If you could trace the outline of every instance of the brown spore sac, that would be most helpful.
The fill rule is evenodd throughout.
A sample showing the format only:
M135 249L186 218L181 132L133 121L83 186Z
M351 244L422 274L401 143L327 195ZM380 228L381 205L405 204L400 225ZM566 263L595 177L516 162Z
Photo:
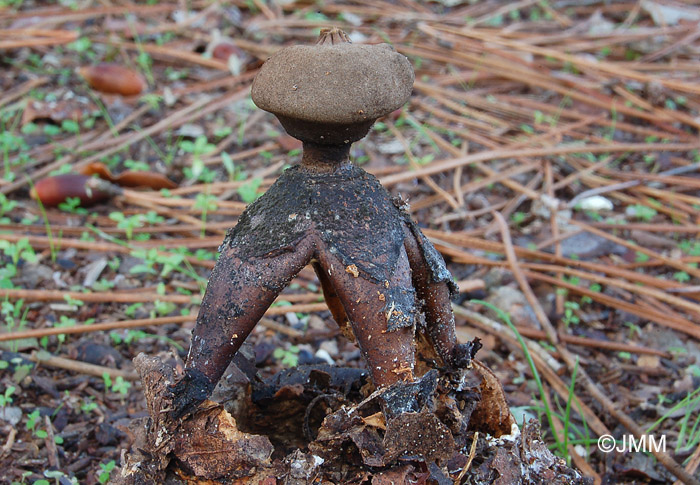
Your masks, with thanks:
M373 45L362 45L352 44L344 33L335 28L323 32L318 43L313 46L290 46L273 55L263 66L252 87L252 99L260 108L275 114L290 135L303 141L326 145L349 144L363 137L376 119L401 107L410 96L414 79L413 70L407 58L399 53L389 44Z

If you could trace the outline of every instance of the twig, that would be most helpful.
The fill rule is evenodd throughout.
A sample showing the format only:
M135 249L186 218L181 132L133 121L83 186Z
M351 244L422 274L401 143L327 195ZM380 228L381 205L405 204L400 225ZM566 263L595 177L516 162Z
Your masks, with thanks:
M700 88L690 83L680 82L672 79L660 77L653 77L601 60L592 60L586 57L566 54L554 49L538 47L521 42L504 39L488 31L473 29L465 29L458 31L446 26L432 26L432 28L447 33L476 38L486 42L492 42L508 47L543 56L551 57L556 59L589 69L598 70L617 77L626 77L633 80L644 82L658 82L669 88L696 94L700 94ZM429 30L426 24L424 30Z
M113 252L125 254L131 254L134 249L140 247L137 243L133 247L112 243L88 241L83 241L78 239L58 238L54 237L52 241L47 237L41 236L10 234L2 234L3 239L13 242L16 242L26 238L32 247L42 247L47 248L51 247L62 248L72 248L98 252ZM215 262L207 260L200 260L194 257L188 256L184 259L194 266L198 266L213 269ZM158 250L159 255L167 255L172 254Z
M44 423L47 435L44 439L45 446L46 446L49 464L52 468L59 469L60 465L55 439L54 429L49 416L45 414L44 419Z
M686 471L692 475L694 475L700 464L700 444L699 444L689 459L686 467ZM678 479L673 485L680 485L682 482Z
M10 452L15 442L17 431L16 427L11 427L9 432L5 443L0 451L0 456L4 456Z
M547 316L529 285L524 275L517 262L517 257L514 250L506 221L500 213L494 212L494 219L500 228L506 255L511 270L522 291L533 310L538 321L544 330L550 343L556 346L559 342L559 337L556 331L550 322Z
M228 64L219 60L206 58L198 54L193 53L180 49L150 44L121 41L109 39L93 38L93 42L98 42L113 46L136 51L144 51L157 57L171 58L180 60L190 64L195 64L224 71L228 71Z
M86 375L101 377L106 374L113 378L120 377L126 380L135 381L139 379L137 372L123 370L92 364L63 357L53 356L40 356L35 351L31 354L20 354L23 358L39 364L71 371Z
M420 166L416 160L411 150L410 145L405 138L392 122L388 121L385 123L396 139L398 139L404 147L404 152L414 170ZM460 205L449 193L443 189L434 181L428 176L420 177L436 194L442 198L454 209L458 209Z
M68 298L85 302L110 303L161 302L169 302L181 304L199 304L201 299L198 295L162 295L152 292L145 292L143 288L137 291L121 292L117 291L103 292L78 292L53 290L0 289L0 299L8 299L13 300L22 299L26 301L64 301ZM287 294L283 293L278 296L276 301L297 302L315 302L322 298L321 294L315 293ZM465 280L465 287L470 288L478 288L483 287L483 281L477 280Z
M31 338L39 338L52 335L73 334L78 334L118 329L134 328L172 324L180 324L194 321L197 315L188 315L186 316L177 316L99 323L87 325L80 325L69 327L57 327L41 329L34 329L0 334L0 341L7 341ZM280 306L269 308L265 314L269 316L276 315L281 315L291 312L311 313L327 310L326 303L310 303L308 304L295 304L287 306Z
M578 194L566 204L568 208L573 208L581 200L585 198L610 192L623 190L643 184L642 180L631 180L629 181L612 184L587 190ZM689 166L679 167L661 172L655 175L654 179L681 173L686 173L700 169L700 164L696 163ZM643 174L638 175L643 177Z
M162 295L155 293L146 293L142 292L134 293L108 292L95 292L89 293L53 290L0 289L0 299L8 299L12 300L21 299L28 301L63 301L67 299L79 300L84 302L115 303L154 302L158 301L185 304L195 303L199 300L199 296L177 295Z
M583 346L593 348L610 350L616 352L628 352L634 354L639 354L654 355L665 358L671 358L671 355L666 352L652 348L617 342L590 338L558 333L558 336L561 341L569 344ZM515 326L521 335L532 339L543 340L547 339L547 334L543 331L528 327L520 326Z
M0 108L15 100L21 97L32 90L48 82L49 79L46 77L40 77L42 78L31 79L8 91L5 94L0 100Z
M214 111L227 104L246 95L248 89L242 89L215 101L205 97L178 111L166 118L143 130L119 138L120 142L80 161L72 166L75 170L113 154L135 143L164 129L175 127ZM36 180L61 166L65 162L60 159L40 169L31 174L28 178L24 177L17 181L0 188L0 193L6 194L26 185L29 180Z
M17 40L0 40L0 49L11 49L25 47L35 47L49 45L57 45L69 43L78 38L78 33L74 31L62 30L46 30L27 28L29 29L5 29L0 32L0 37L9 37Z
M461 484L463 478L469 470L470 468L476 453L476 447L478 440L479 436L479 432L475 431L470 448L467 461L458 476L455 480L455 484Z
M623 239L615 236L604 231L594 228L583 222L575 220L570 221L588 232L604 238L628 248L634 251L637 251L659 260L667 265L694 276L700 278L700 270L694 268L662 255L642 246L634 245Z

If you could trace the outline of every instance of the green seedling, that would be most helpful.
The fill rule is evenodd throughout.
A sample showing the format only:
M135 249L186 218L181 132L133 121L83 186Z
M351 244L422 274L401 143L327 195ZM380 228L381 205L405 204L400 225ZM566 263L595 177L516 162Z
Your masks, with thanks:
M5 389L4 393L0 394L0 407L4 408L4 407L13 402L13 400L12 396L17 388L14 386L9 386Z
M92 396L88 396L83 402L80 407L80 410L84 413L88 414L92 412L97 409L98 405L92 400Z
M58 207L60 210L71 213L83 215L88 214L88 210L80 206L81 202L79 197L68 197L64 202L59 204Z
M100 484L104 484L108 483L110 478L111 472L115 469L116 465L115 461L112 460L106 463L102 463L99 465L101 470L97 478Z
M24 300L20 299L13 302L6 300L0 303L0 311L5 323L7 331L14 331L21 330L25 327L27 322L26 319L29 308L23 308ZM11 350L16 351L18 343L12 340L9 344Z
M5 194L0 194L0 224L10 224L11 222L10 218L5 215L13 210L17 206L17 202L12 200L8 200Z
M193 180L200 180L204 182L211 182L215 176L214 172L209 171L203 161L202 156L210 153L216 150L216 145L209 143L206 136L202 135L196 138L194 142L189 140L184 140L179 143L180 147L183 151L192 155L192 163L191 167L185 167L183 171L188 179Z
M201 232L201 238L205 237L206 231L206 226L207 214L210 212L216 211L218 207L217 202L216 196L209 194L202 193L198 193L196 196L194 206L193 204L193 209L201 211L201 219L202 223Z
M629 206L630 212L633 212L633 216L636 218L646 222L650 222L658 213L654 208L644 205L640 204L637 204Z
M290 346L287 350L280 348L275 349L273 353L273 358L280 360L281 364L290 367L295 367L298 365L299 357L299 353L300 349L296 346Z
M237 189L237 191L243 202L248 203L248 204L254 202L261 194L258 193L258 189L262 183L262 178L257 177L252 179L248 182Z
M580 318L578 317L576 312L581 308L578 303L571 301L565 301L564 304L564 312L563 321L567 327L573 324L577 324L580 322Z
M133 231L137 228L143 227L145 220L143 214L136 214L132 216L127 216L120 212L113 212L109 214L109 218L116 222L117 222L117 227L125 230L125 235L127 240L131 241L133 237Z
M122 376L117 376L113 381L110 375L105 372L103 375L103 379L105 386L105 390L111 390L111 391L119 394L123 397L127 395L129 390L132 385L130 382L125 380Z

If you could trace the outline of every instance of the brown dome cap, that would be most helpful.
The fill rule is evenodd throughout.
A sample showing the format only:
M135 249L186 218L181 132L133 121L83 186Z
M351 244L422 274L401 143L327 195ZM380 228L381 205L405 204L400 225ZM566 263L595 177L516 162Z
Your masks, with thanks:
M335 28L322 31L319 42L312 46L292 46L282 49L267 60L256 77L252 89L252 98L257 106L276 115L290 134L304 140L326 143L348 142L361 138L376 119L401 107L410 96L415 75L410 63L406 57L398 53L389 44L369 45L351 44L345 33ZM336 137L338 131L346 131L345 136Z

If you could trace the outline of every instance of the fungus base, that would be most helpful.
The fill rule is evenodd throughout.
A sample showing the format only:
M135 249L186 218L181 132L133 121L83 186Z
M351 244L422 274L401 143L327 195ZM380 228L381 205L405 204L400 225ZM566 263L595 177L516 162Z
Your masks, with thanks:
M399 383L367 395L366 375L362 370L323 366L305 366L284 371L263 382L255 378L250 379L233 364L227 371L229 377L220 383L215 394L227 397L226 407L209 400L185 420L175 420L165 411L173 404L166 388L173 379L172 369L158 360L141 355L134 361L144 384L150 417L132 422L131 429L134 441L124 460L117 483L122 485L148 483L194 484L235 483L263 484L352 483L527 483L582 484L592 483L550 453L540 436L538 425L534 421L519 431L507 407L503 392L495 376L475 359L472 367L454 374L434 369L413 383ZM403 402L399 413L392 415L380 411L388 402Z

